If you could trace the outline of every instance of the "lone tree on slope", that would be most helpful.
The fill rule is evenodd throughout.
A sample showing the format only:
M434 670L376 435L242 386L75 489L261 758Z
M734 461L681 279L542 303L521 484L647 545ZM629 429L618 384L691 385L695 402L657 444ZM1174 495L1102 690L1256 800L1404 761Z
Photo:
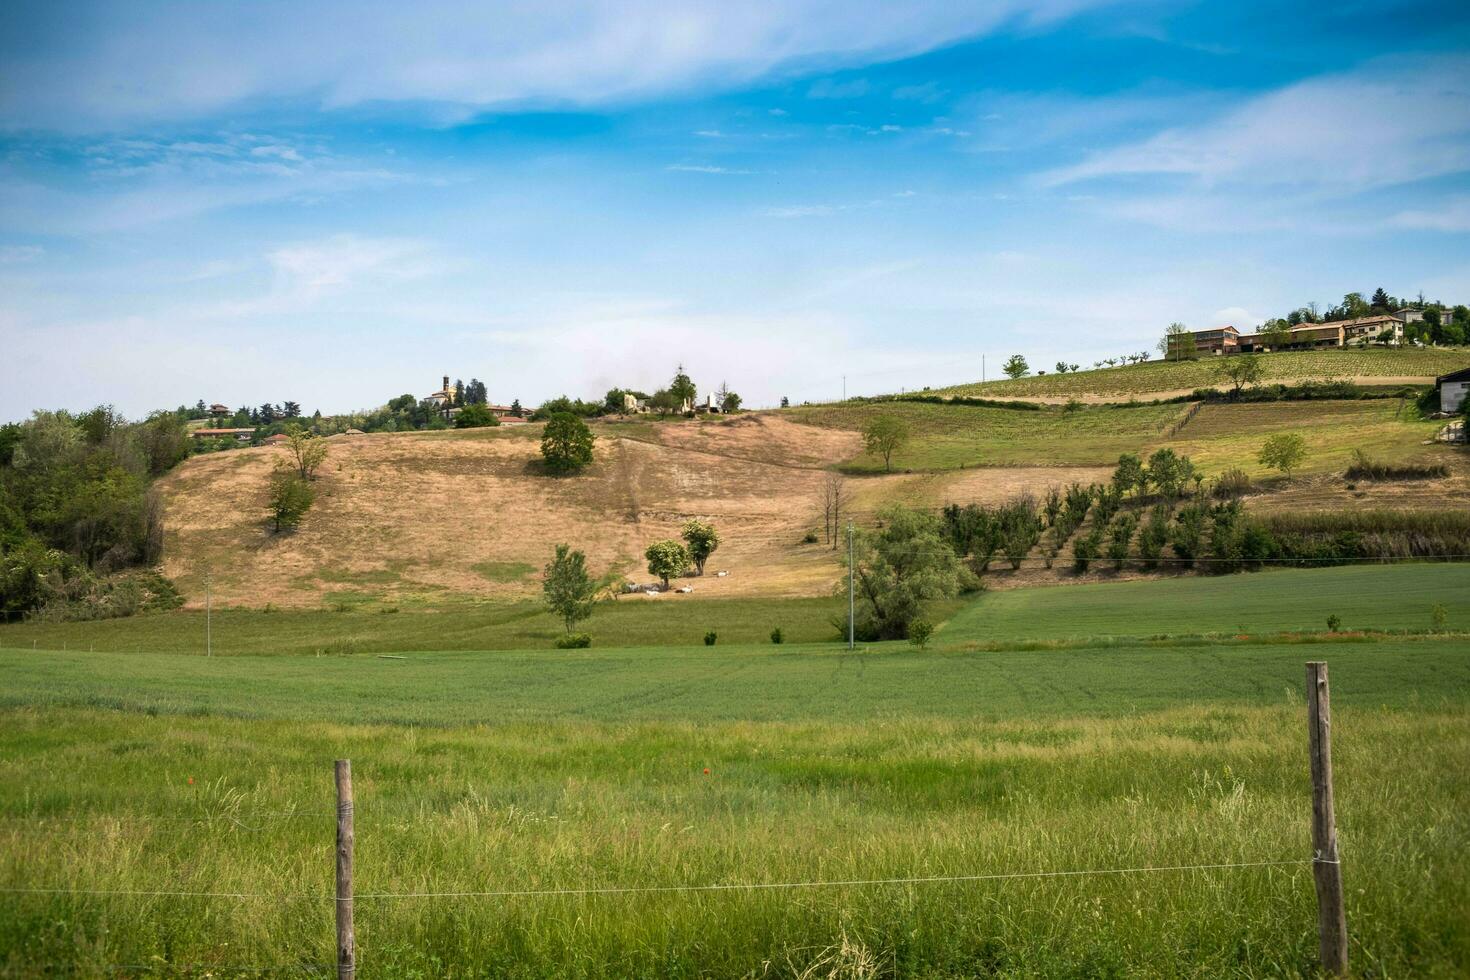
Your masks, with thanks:
M873 455L883 457L885 471L891 471L891 457L906 444L910 436L909 425L897 415L884 414L876 416L868 422L863 431L863 440L866 451Z
M558 474L575 472L592 461L595 437L585 423L578 417L568 412L559 412L552 415L545 427L541 444L541 452L548 470Z

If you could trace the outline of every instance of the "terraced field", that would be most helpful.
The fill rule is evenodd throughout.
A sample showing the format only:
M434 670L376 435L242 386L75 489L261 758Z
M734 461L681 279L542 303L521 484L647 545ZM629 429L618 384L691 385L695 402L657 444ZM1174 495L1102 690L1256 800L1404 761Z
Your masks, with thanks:
M1169 393L1180 393L1219 385L1219 358L1177 362L1153 361L1135 365L961 385L935 390L934 394L999 398L1106 399L1116 400ZM1371 383L1425 383L1437 376L1470 366L1470 349L1343 349L1276 353L1262 357L1265 383L1293 383L1309 380L1337 379Z

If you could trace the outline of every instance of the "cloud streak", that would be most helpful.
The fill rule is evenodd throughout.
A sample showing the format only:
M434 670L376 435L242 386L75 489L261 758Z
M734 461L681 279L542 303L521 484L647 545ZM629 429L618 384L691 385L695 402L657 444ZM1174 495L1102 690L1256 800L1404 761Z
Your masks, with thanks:
M1016 24L1037 26L1065 18L1102 0L961 0L894 5L872 0L728 4L699 0L549 0L539 5L473 0L430 0L410 5L382 0L332 0L304 5L284 0L203 4L98 2L78 6L65 23L47 14L48 0L18 0L0 50L9 77L0 93L0 124L11 127L76 128L195 118L262 100L301 100L329 108L395 103L461 106L467 112L496 107L614 104L680 88L727 89L776 72L903 57Z

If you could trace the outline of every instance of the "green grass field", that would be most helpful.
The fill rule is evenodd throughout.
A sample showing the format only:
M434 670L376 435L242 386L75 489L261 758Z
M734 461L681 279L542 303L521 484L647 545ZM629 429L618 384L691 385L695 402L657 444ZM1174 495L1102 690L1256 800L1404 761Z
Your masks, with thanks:
M999 644L1011 642L1220 634L1260 636L1280 632L1325 630L1327 615L1338 614L1344 631L1426 630L1432 626L1431 609L1442 604L1449 629L1470 630L1470 564L1457 563L1272 570L1253 573L1009 590L986 593L953 616L938 636L947 646L965 642Z
M1206 404L1167 445L1188 456L1205 472L1213 474L1237 467L1254 477L1273 473L1257 462L1257 455L1264 441L1277 432L1294 432L1303 436L1308 454L1298 472L1343 472L1351 462L1353 450L1361 449L1377 460L1394 463L1425 458L1447 459L1456 455L1455 449L1441 445L1424 446L1445 422L1421 419L1414 408L1397 400L1371 400L1238 404Z
M1054 375L1046 365L1037 365L1049 371L1046 375L955 386L930 392L945 395L975 395L998 398L1027 397L1061 397L1095 395L1128 397L1168 391L1189 390L1218 385L1219 359L1209 358L1193 361L1175 362L1153 361L1140 364ZM1470 365L1470 349L1343 349L1274 353L1262 357L1265 383L1286 383L1325 379L1361 379L1409 377L1432 378Z
M1131 408L1111 407L1086 407L1070 412L1055 410L1034 411L897 401L893 402L802 407L784 412L795 422L859 432L876 415L897 415L909 423L912 441L895 456L893 464L897 470L946 470L964 466L1105 465L1115 463L1119 455L1161 439L1172 424L1182 417L1187 407L1177 404ZM882 459L863 453L843 466L853 472L875 472L883 470Z
M399 607L366 601L324 609L302 610L215 609L210 620L214 655L334 655L424 650L469 650L551 648L565 627L541 602L459 602ZM593 635L595 647L698 645L707 631L715 630L720 644L766 643L773 629L780 626L788 643L815 642L835 638L837 629L830 620L841 611L835 598L749 599L694 599L668 594L655 600L624 598L602 602L581 627ZM204 653L206 623L203 610L179 610L157 614L88 622L15 624L0 627L0 647L112 651ZM959 602L938 606L941 615L959 607Z
M1394 462L1453 454L1447 447L1423 445L1444 423L1421 419L1413 407L1396 400L1206 404L1175 433L1172 427L1185 418L1186 406L1175 404L1136 406L1085 406L1068 411L1054 405L1038 411L901 401L802 407L788 411L793 421L859 432L876 415L897 415L909 423L912 439L893 456L895 470L934 471L978 466L1113 465L1122 453L1143 453L1165 444L1191 457L1204 473L1213 474L1237 467L1256 477L1268 473L1255 459L1264 440L1275 432L1290 431L1302 434L1308 453L1300 473L1341 471L1348 465L1353 450L1360 448L1379 459ZM857 474L882 471L883 459L864 452L841 467Z
M1295 637L1278 632L1319 628L1333 596L1349 629L1419 629L1424 604L1443 601L1453 630L1470 618L1466 565L1393 565L988 593L949 618L931 651L883 643L849 654L835 644L656 645L582 651L409 648L402 655L238 655L17 648L18 626L0 634L0 970L16 974L216 976L329 973L332 955L333 758L352 758L356 785L358 936L362 976L958 977L963 976L1312 975L1316 948L1302 662L1331 663L1337 800L1354 967L1366 975L1452 977L1470 971L1470 878L1461 872L1470 829L1470 659L1464 634ZM798 883L1276 862L1272 866L750 890L514 895L501 892L744 883ZM1251 623L1251 639L1200 637L1236 629L1238 616ZM263 648L281 614L257 614ZM318 613L324 623L359 615Z

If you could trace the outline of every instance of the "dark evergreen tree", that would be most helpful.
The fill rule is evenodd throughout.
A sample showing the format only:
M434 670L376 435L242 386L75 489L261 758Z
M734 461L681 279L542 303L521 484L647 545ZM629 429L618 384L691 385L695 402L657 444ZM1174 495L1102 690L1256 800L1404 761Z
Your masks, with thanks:
M301 410L299 404L289 400L282 403L282 416L287 419L299 418L301 415Z
M457 379L454 386L453 395L453 404L461 406L465 404L465 386L462 380Z
M1389 311L1391 302L1390 298L1381 286L1374 293L1371 300L1371 306L1376 311Z

